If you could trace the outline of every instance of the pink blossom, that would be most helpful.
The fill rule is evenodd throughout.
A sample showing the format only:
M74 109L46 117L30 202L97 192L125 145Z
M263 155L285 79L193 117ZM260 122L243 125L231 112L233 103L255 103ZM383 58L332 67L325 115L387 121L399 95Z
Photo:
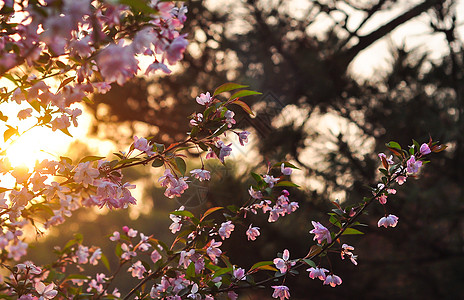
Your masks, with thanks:
M391 155L388 159L384 153L379 153L378 155L381 160L382 160L382 158L386 160L386 161L389 165L393 165L394 163L393 159L393 155Z
M234 230L235 226L236 225L232 224L232 221L228 221L223 223L222 222L220 229L219 227L218 233L223 240L230 237L232 231Z
M154 153L152 150L153 146L151 145L149 145L148 141L144 138L139 138L136 136L134 136L134 142L133 144L135 149L144 152L148 155L150 156L154 154Z
M185 38L186 35L180 35L173 40L165 50L164 56L168 61L169 65L174 65L175 63L183 58L183 54L188 44L188 42Z
M18 112L18 116L17 114L18 119L22 120L27 118L31 116L32 114L32 109L30 108L26 108L28 109L24 109Z
M155 249L151 254L150 257L153 262L154 263L155 263L161 259L162 257L160 253Z
M235 114L233 111L227 110L224 116L225 118L225 123L228 124L228 128L231 128L233 124L236 124L236 122L233 118Z
M199 97L198 95L196 98L196 102L201 105L206 105L210 104L213 100L213 98L211 97L209 92L206 92L206 94L201 93Z
M211 176L209 171L202 169L195 169L189 172L200 181L203 181L210 180Z
M268 184L270 188L273 188L275 184L276 183L281 179L279 178L274 178L273 176L269 175L264 175L264 181Z
M380 204L386 204L387 200L387 195L385 194L383 194L377 198L379 200Z
M46 285L42 282L38 282L35 284L35 288L37 292L41 297L43 299L51 299L55 297L57 295L58 291L54 290L55 286L55 284L53 283Z
M396 226L399 218L397 216L390 214L390 215L386 217L382 217L378 222L378 227L384 226L385 228L390 227L388 226L395 227Z
M286 286L281 285L283 286L272 286L272 287L274 290L272 297L275 298L280 298L280 300L289 299L291 299L290 298L289 288Z
M129 247L126 243L122 243L121 246L122 251L123 249L123 253L121 255L121 259L128 260L132 259L131 258L131 257L135 257L137 255L135 251L132 251L132 247L130 244Z
M130 78L134 76L138 69L138 61L134 57L134 53L131 47L126 47L119 45L115 44L111 44L101 51L98 55L96 60L101 74L106 82L113 83L111 82L116 82L120 85L122 85Z
M333 274L331 275L327 275L325 280L323 284L326 285L328 284L329 285L332 287L336 287L334 286L339 285L342 283L342 279L338 276Z
M420 147L420 152L422 155L426 155L431 153L431 149L429 147L426 143L423 143Z
M95 265L99 264L98 263L98 259L101 259L102 255L102 251L99 247L98 249L96 249L92 255L89 260L90 264Z
M160 70L166 74L170 74L173 72L163 63L161 63L157 61L155 61L155 62L149 65L146 70L145 75L147 75L158 70Z
M357 256L358 255L355 255L350 251L354 251L354 247L352 246L346 245L348 244L343 244L342 247L341 254L341 258L344 259L346 255L347 256L348 256L353 264L356 265L357 265L357 260L356 262Z
M235 268L235 265L233 268L233 277L238 280L245 280L246 278L245 270L242 268Z
M145 276L142 275L146 272L146 270L141 261L138 261L132 265L128 270L130 272L132 272L132 277L137 277L135 278L141 279Z
M324 273L328 272L328 270L324 268L320 268L316 267L317 268L312 267L306 270L309 272L309 277L312 279L318 278L321 280L325 280L326 278L326 274Z
M188 250L190 251L181 251L179 261L179 266L183 265L185 269L186 268L187 268L191 262L191 256L195 254L195 250L193 249Z
M238 133L239 141L242 146L244 146L244 144L248 143L248 137L251 133L248 131L243 131Z
M414 156L413 154L407 162L407 172L413 174L418 172L420 167L422 166L422 161L416 161Z
M252 189L254 188L250 186L249 190L248 190L251 197L255 199L261 199L263 196L261 192L260 191L256 191Z
M88 187L89 184L92 184L94 179L100 175L99 171L91 166L91 162L90 161L82 163L79 163L77 167L73 178L77 183L81 183L84 187Z
M314 229L309 232L315 234L315 236L313 240L316 240L317 238L318 243L321 244L323 240L327 240L327 243L331 243L332 241L331 235L329 230L320 223L318 222L312 221L312 225L314 226Z
M288 167L285 167L285 163L282 163L281 166L281 171L283 175L287 175L288 176L292 174L292 168Z
M89 254L89 250L88 247L80 245L79 246L75 254L76 255L75 259L77 259L77 263L80 264L86 264L88 261Z
M230 147L232 144L231 142L229 145L225 145L222 141L218 141L218 143L217 144L220 149L219 157L220 161L224 163L224 158L227 156L229 156L232 150L232 148Z
M252 240L252 241L256 240L257 236L261 235L260 234L259 227L252 227L252 225L251 223L246 233L248 240Z
M42 269L41 268L36 266L30 261L25 261L25 262L21 264L17 264L16 266L20 271L27 272L30 274L38 275L42 273Z
M60 116L62 117L58 117L51 121L52 129L52 131L61 130L67 129L71 124L69 120L69 117L65 115Z
M289 269L297 263L293 261L289 261L289 252L286 248L283 252L282 258L276 258L272 261L282 274L285 274L287 271Z
M407 177L405 176L397 176L395 179L396 182L400 185L404 184L406 181Z
M219 248L222 244L222 242L216 242L214 241L216 240L212 239L206 251L213 263L217 263L217 259L222 253L222 252Z

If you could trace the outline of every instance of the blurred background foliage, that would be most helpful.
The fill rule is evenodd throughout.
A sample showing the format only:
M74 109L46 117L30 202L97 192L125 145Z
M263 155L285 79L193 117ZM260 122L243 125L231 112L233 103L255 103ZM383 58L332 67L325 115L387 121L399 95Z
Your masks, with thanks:
M186 118L199 107L193 99L201 92L211 91L220 84L230 81L250 85L252 89L263 92L263 96L247 100L258 114L252 119L237 112L238 127L252 131L255 142L224 165L208 162L213 175L212 182L191 188L191 193L176 201L164 197L152 170L136 169L125 174L127 179L143 185L143 190L138 197L141 207L125 212L78 213L58 229L62 244L76 232L83 231L85 243L103 246L110 258L111 247L103 245L103 237L127 224L143 232L168 241L173 239L168 229L170 222L167 213L184 204L196 214L212 206L243 203L246 198L250 171L264 172L267 162L290 160L302 170L291 175L303 188L290 191L292 200L300 201L300 210L270 225L263 216L251 216L249 221L263 230L256 242L245 243L244 228L236 227L236 233L222 246L235 264L248 268L255 260L271 260L284 249L289 249L292 258L304 256L312 243L311 220L318 220L326 225L330 202L338 198L346 203L356 202L369 195L367 185L375 185L379 177L377 153L384 151L386 141L395 140L404 145L410 145L412 137L424 143L430 136L448 145L448 150L432 158L432 163L424 168L419 181L412 178L387 203L388 212L401 217L398 226L392 229L377 228L376 222L385 212L378 204L361 221L369 225L363 237L350 237L343 241L355 246L359 259L358 267L334 254L331 260L334 273L342 277L344 284L334 289L310 279L302 269L301 276L287 279L293 299L320 297L327 299L462 299L464 256L463 188L464 178L464 62L463 39L458 34L457 1L424 0L420 1L375 0L321 1L248 1L188 1L189 12L185 30L191 43L180 66L172 75L137 79L104 95L97 95L89 109L94 116L93 134L103 138L112 139L122 147L130 144L132 136L155 136L159 142L168 143L181 139L189 129ZM379 67L369 79L354 75L352 63L362 51L381 40L389 39L392 32L400 26L406 26L420 16L428 26L427 36L442 37L447 47L439 59L433 58L421 47L413 49L392 44L387 68ZM270 299L270 290L245 292L241 299ZM380 16L389 16L376 26L364 27ZM71 147L81 155L85 145ZM45 261L51 256L37 250L34 255L43 255ZM51 238L44 243L51 245Z

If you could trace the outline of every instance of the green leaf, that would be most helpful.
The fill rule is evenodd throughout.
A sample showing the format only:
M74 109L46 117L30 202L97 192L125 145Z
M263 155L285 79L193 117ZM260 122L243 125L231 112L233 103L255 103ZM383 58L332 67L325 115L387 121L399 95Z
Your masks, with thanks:
M258 184L262 182L263 182L263 178L259 175L253 172L250 172L251 175Z
M299 170L301 169L297 167L291 163L289 162L284 161L276 163L271 167L276 168L280 168L283 162L285 167L289 167L293 169L297 169Z
M300 187L300 186L292 182L288 181L281 181L274 185L277 187Z
M364 233L356 229L352 228L347 228L343 233L342 235L355 235L364 234Z
M75 79L75 76L71 76L73 77L69 77L63 80L58 88L57 92L58 91L62 89L62 88L71 82Z
M119 0L118 2L122 4L128 5L128 6L137 11L145 13L156 13L156 11L147 4L146 1L140 0Z
M397 142L391 141L385 145L387 146L387 147L396 149L401 150L401 147Z
M160 167L164 165L164 161L161 159L158 158L156 159L152 162L152 167Z
M200 220L200 222L209 215L215 212L216 211L223 209L223 207L215 207L208 209L203 215Z
M9 128L6 130L5 131L3 135L4 136L4 140L5 142L10 139L13 135L19 135L19 133L17 129L7 125Z
M83 158L78 162L81 163L82 163L100 160L105 158L106 157L96 156L87 156Z
M234 83L230 82L232 83L227 83L223 84L217 88L216 89L213 94L213 96L215 96L224 92L230 91L236 89L249 87L247 86Z
M257 263L256 263L251 267L249 271L251 271L257 269L261 269L265 266L269 266L274 265L273 261L262 261Z
M175 161L177 168L183 176L184 174L185 176L186 168L186 164L184 160L181 157L177 156L176 158L175 156Z
M77 279L81 279L85 280L89 279L89 276L88 276L81 274L71 274L65 278L67 279L65 280Z
M109 262L106 256L102 253L101 255L101 259L100 259L103 264L110 273L111 271L111 270Z
M170 214L178 216L183 216L187 217L194 218L194 216L191 212L184 210L182 211L176 211L170 212Z
M316 267L316 265L312 260L308 259L303 259L303 261L307 264L312 267Z
M254 116L254 114L250 107L244 102L239 100L236 100L231 103L234 104L241 106L244 111L250 115Z
M193 262L191 262L188 267L186 271L187 279L191 279L195 278L196 275L195 270L195 263Z
M254 91L248 90L242 90L233 94L229 99L229 101L231 101L238 98L247 96L252 95L258 95L262 94L262 93Z
M61 131L65 134L71 137L73 136L69 133L69 132L67 128L63 128L65 129L60 129L60 131Z
M231 267L227 267L229 268L222 268L219 270L215 272L214 273L213 277L211 278L215 278L225 274L233 271L233 268Z
M329 222L338 227L341 228L342 226L340 222L337 217L336 217L333 215L331 215L330 219L329 217Z

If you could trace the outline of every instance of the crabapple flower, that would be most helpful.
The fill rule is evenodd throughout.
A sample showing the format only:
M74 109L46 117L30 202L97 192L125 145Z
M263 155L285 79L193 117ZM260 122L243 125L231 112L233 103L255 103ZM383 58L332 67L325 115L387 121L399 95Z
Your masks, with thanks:
M90 264L95 265L99 264L98 263L98 259L101 259L102 255L102 251L99 247L98 249L96 249L92 255L89 260Z
M218 143L217 144L220 149L219 158L220 161L224 163L224 158L227 156L229 156L232 150L232 148L230 147L232 144L231 142L229 145L225 145L222 141L218 141Z
M210 180L211 176L209 171L202 169L195 169L189 172L200 181Z
M16 265L17 269L25 272L29 272L31 274L38 275L42 273L42 269L41 268L36 266L30 261L24 261L26 262Z
M420 152L422 155L426 155L431 153L431 150L429 146L425 143L423 143L420 147Z
M283 175L287 175L287 176L292 174L292 169L289 167L285 167L285 163L282 163L281 166L281 171Z
M118 241L120 238L120 233L118 231L114 231L113 234L109 239L112 241Z
M384 159L385 159L385 160L389 165L393 165L394 163L393 159L393 155L391 155L388 159L384 153L379 153L378 155L381 160Z
M422 166L422 161L416 161L414 156L413 154L407 162L407 172L413 174L418 172L420 167Z
M395 179L396 182L400 185L404 184L406 181L407 177L405 176L397 176Z
M233 111L227 110L224 116L226 119L225 118L225 123L228 124L228 128L231 128L233 124L236 124L236 122L233 118L235 114Z
M206 94L201 93L199 97L198 95L196 98L196 102L201 105L207 105L213 101L213 98L211 97L209 92L206 92Z
M250 186L249 190L248 191L250 195L253 199L257 199L257 200L262 198L263 196L261 192L262 191L256 191L252 189L254 188Z
M295 265L297 263L293 261L289 261L289 253L288 249L283 250L283 254L282 258L275 258L273 261L273 262L278 269L279 269L280 273L285 274L289 268Z
M141 279L145 276L142 275L146 272L146 270L141 261L138 261L132 265L128 270L130 272L132 272L132 277L138 277L136 278Z
M170 74L172 71L163 63L162 63L155 61L155 62L149 65L146 70L145 75L147 75L152 72L157 72L155 71L160 70L166 74Z
M175 63L183 58L183 54L188 44L188 41L183 37L187 36L185 34L179 36L175 38L165 50L164 55L170 65L174 65Z
M315 236L313 240L316 240L317 238L318 243L321 244L323 240L327 240L327 243L331 243L332 241L330 231L320 223L318 222L312 221L312 225L314 226L314 229L309 232L315 234Z
M220 229L219 227L218 233L223 240L230 237L232 231L234 230L235 226L236 225L232 224L232 221L228 221L223 223L222 222Z
M290 298L289 288L286 286L281 285L283 286L272 286L272 287L274 290L272 297L275 298L280 298L280 300L289 299L291 299Z
M333 274L331 275L327 275L325 280L323 284L326 285L330 285L331 287L335 287L336 285L340 285L342 283L342 279L338 276Z
M256 240L257 236L261 235L260 234L259 229L261 228L257 227L252 227L252 225L251 223L246 233L248 240L252 240L252 241Z
M324 273L328 272L328 270L324 268L320 268L316 267L317 268L312 267L308 269L307 270L305 270L309 272L309 276L312 280L313 279L317 278L321 280L325 280L326 278L326 274Z
M397 216L390 214L390 215L386 217L382 217L378 222L378 227L384 226L385 228L390 227L388 226L395 227L396 226L399 218Z
M341 258L344 259L346 255L347 256L348 256L353 264L356 265L357 265L357 260L356 262L357 256L358 255L354 255L351 251L354 251L354 247L352 246L346 245L348 244L344 244L342 245Z
M151 254L150 257L153 262L154 263L155 263L161 259L162 257L160 253L155 249Z
M383 194L377 198L379 200L380 204L386 204L387 200L387 195L385 194Z
M247 131L242 131L237 134L239 138L239 141L242 146L244 146L244 144L248 143L248 137L251 133Z
M235 268L235 265L233 268L233 277L238 280L245 280L246 278L245 274L245 270L242 268Z
M182 226L181 220L182 222L182 218L183 217L171 214L170 213L170 218L173 222L170 226L169 228L173 234L180 230ZM184 210L184 206L181 206L180 208L175 211L182 211Z
M222 244L222 242L216 242L214 241L216 240L212 239L206 251L211 260L215 263L217 263L217 257L219 257L222 253L222 252L219 248Z
M26 108L28 109L24 109L18 112L18 116L17 114L18 119L22 120L27 118L31 116L32 114L32 109L30 108Z
M152 146L148 143L147 139L143 138L139 138L136 136L134 136L134 142L133 144L135 149L144 152L148 155L150 156L154 154L154 153L152 150Z
M269 175L264 175L264 181L268 184L270 188L273 188L275 184L276 183L281 179L279 178L274 178L273 176Z
M45 284L41 282L37 282L35 285L35 288L37 292L40 296L39 300L46 299L53 299L58 293L58 291L54 290L56 284L52 283L46 286Z
M92 167L91 168L91 163L92 162L88 161L83 163L79 163L76 169L76 171L73 178L78 183L82 183L83 186L87 188L89 184L93 183L93 180L98 177L99 173L100 174L98 170Z

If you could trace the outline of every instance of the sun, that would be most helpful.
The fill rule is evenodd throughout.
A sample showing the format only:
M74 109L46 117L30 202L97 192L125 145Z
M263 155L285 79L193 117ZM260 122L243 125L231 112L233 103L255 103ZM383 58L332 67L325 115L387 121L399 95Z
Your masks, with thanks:
M65 152L69 144L68 138L64 137L60 134L54 133L48 128L36 127L23 134L14 141L8 148L6 152L6 156L10 162L12 167L25 166L31 171L34 167L37 161L41 161L45 159L52 160L59 160L59 155Z

